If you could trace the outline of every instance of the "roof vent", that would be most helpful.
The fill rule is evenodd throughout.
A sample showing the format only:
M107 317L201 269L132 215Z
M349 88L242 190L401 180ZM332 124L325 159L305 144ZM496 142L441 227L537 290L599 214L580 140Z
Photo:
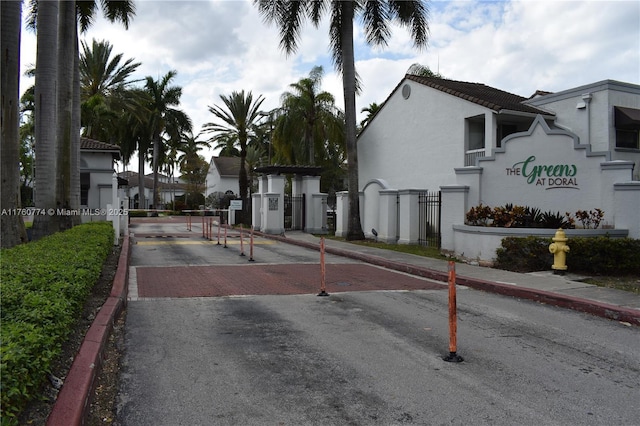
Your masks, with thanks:
M410 97L411 93L411 87L407 84L405 84L402 88L402 95L404 99L408 99Z

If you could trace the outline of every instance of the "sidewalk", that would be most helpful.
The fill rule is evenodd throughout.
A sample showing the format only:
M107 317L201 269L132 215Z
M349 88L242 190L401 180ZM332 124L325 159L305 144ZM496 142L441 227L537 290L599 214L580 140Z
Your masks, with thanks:
M620 290L605 288L577 281L581 277L568 273L563 276L553 274L552 270L525 274L456 262L456 283L480 290L509 296L522 298L588 313L599 316L640 326L640 295ZM448 280L448 261L423 257L394 251L362 246L332 239L325 239L325 249L327 253L341 255L396 270L445 282ZM263 235L266 237L306 247L319 249L319 237L298 231L291 231L282 236Z

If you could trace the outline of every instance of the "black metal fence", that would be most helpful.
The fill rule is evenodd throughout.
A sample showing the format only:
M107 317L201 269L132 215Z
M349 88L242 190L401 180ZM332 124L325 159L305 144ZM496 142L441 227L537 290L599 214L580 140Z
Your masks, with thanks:
M419 221L419 232L418 243L425 246L441 248L441 191L435 192L423 192L418 195Z
M305 225L304 220L305 214L304 213L305 200L304 195L292 196L286 195L284 199L284 224L285 230L303 230Z

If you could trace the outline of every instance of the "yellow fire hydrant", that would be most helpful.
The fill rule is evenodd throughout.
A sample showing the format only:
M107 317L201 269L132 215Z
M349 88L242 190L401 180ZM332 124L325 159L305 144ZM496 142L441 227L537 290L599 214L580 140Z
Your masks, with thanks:
M559 228L556 232L555 235L552 239L553 243L549 244L549 250L554 256L554 262L552 266L554 273L562 275L567 270L566 261L566 253L570 251L569 247L566 243L568 239L563 229Z

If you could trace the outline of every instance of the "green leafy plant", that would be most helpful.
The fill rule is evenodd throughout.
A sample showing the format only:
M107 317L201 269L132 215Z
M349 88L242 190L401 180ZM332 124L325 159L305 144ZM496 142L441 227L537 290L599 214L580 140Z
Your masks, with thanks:
M15 418L30 400L37 396L41 384L45 381L52 362L58 354L62 343L66 339L79 315L86 298L99 277L104 262L113 247L113 228L109 222L96 222L77 226L67 231L55 234L38 241L2 250L0 254L0 291L2 295L0 357L1 420L3 425L15 423Z

